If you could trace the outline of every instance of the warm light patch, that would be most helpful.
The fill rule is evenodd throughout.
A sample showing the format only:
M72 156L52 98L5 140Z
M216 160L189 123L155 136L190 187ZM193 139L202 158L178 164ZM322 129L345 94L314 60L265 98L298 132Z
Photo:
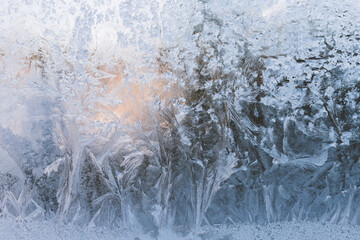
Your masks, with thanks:
M11 88L15 91L34 88L32 91L39 87L36 91L40 96L46 96L50 93L51 97L59 96L63 100L61 104L68 116L78 118L85 118L94 122L108 123L112 121L118 121L121 123L133 123L137 121L146 122L151 118L152 113L159 110L159 102L167 102L175 98L182 97L183 88L176 80L164 77L167 71L165 66L150 69L126 63L120 60L107 63L99 63L92 59L91 53L84 68L87 81L79 82L80 78L85 76L78 76L71 62L67 60L68 55L64 49L63 55L59 55L64 59L54 59L63 64L53 64L54 60L49 51L41 50L40 53L30 55L25 57L21 55L20 51L15 55L1 54L1 62L5 71L8 74L11 85L1 84ZM15 112L16 106L12 106ZM5 120L8 122L16 122Z
M151 74L145 69L141 69L137 72L139 75L146 74L154 77L144 82L137 78L128 80L125 72L125 66L120 64L114 68L107 66L102 66L97 69L116 77L105 78L100 80L101 84L101 88L99 92L100 97L110 96L121 102L113 106L108 106L97 104L97 108L101 108L102 111L99 111L94 117L95 120L106 122L115 116L118 119L128 122L133 122L138 120L142 120L146 121L148 108L150 103L154 103L157 101L166 101L175 97L180 97L182 93L181 85L177 84L171 84L164 79L160 73Z

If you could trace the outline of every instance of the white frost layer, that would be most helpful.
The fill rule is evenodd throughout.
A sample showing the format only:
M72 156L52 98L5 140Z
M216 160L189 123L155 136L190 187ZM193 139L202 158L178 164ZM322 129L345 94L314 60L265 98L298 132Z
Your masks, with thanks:
M315 240L328 240L359 239L360 226L343 225L315 222L304 222L300 223L275 223L267 225L245 225L226 227L204 228L205 235L205 239L209 239L246 240L265 240L269 239L278 240Z
M135 239L127 233L105 230L97 228L84 228L77 226L58 224L60 223L33 221L20 220L8 219L0 218L0 240L18 240L22 239L27 240L68 240L72 239L77 240L85 240L106 239L110 240L121 239Z
M304 240L309 239L325 240L332 239L359 239L360 226L342 225L308 222L301 223L277 223L266 225L248 225L228 226L206 227L202 229L196 234L185 237L181 237L168 231L161 231L160 236L156 239L161 240L200 240L205 239L214 240L218 240L222 239L231 240L239 239L244 240L257 239L261 240L272 239L277 239L281 240L290 239L300 239ZM0 218L0 240L17 240L21 239L32 240L68 240L72 239L77 240L93 240L97 239L118 240L150 240L155 238L133 231L123 230L109 230L97 228L84 228L76 226L58 224L51 222L40 222L8 219Z

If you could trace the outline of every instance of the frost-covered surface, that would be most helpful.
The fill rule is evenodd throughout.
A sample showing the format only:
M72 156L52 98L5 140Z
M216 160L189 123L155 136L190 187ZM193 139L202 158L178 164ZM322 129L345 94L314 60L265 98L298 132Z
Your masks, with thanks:
M325 240L331 239L336 240L341 240L345 239L352 240L358 239L358 234L360 230L360 226L341 225L307 222L297 223L294 222L290 223L276 223L265 225L251 225L213 226L200 229L197 233L193 233L187 236L181 236L169 230L162 230L156 239L161 240L236 240L280 240L295 239L310 240L312 239ZM100 239L115 240L151 240L155 239L154 237L141 233L124 229L111 230L107 229L72 226L51 222L26 221L6 219L0 218L0 239L13 240L25 239L28 240L65 240L69 239L76 240L95 240Z
M358 239L359 226L329 224L321 223L304 222L302 223L274 223L266 225L245 225L225 227L205 228L202 238L205 239L227 239L231 240L240 239L248 240L255 239L272 239L276 240L291 239L302 239L306 240L315 239L323 240L328 239Z
M288 0L255 1L251 0L213 0L145 1L141 0L45 1L18 0L3 2L0 9L0 162L0 213L7 217L28 220L43 220L90 227L134 228L156 237L164 228L185 234L201 230L205 225L250 223L261 224L288 221L319 221L337 224L360 224L360 25L360 5L358 0Z
M128 232L124 230L123 231L119 230L117 232L113 232L107 229L105 230L101 229L87 228L82 228L78 226L65 225L48 221L44 222L35 221L17 220L0 218L0 239L9 240L17 240L21 239L32 240L57 240L74 239L83 240L90 239L88 240L103 239L135 239L136 234L132 235Z

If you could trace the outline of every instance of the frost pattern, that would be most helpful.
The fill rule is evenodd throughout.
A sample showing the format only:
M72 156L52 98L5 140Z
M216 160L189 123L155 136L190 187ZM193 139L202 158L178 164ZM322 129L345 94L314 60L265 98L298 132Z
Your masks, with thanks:
M0 73L0 212L7 217L26 219L51 219L80 225L140 228L155 236L161 227L169 227L178 232L187 233L208 224L261 223L296 220L317 220L335 223L360 223L359 161L360 41L360 6L356 0L334 1L232 1L205 0L177 1L44 1L40 3L19 0L6 3L0 11Z

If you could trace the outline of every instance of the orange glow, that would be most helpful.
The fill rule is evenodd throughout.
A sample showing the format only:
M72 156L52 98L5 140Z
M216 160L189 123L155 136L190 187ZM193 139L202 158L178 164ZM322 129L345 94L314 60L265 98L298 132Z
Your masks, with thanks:
M145 68L136 68L132 66L136 70L136 74L130 79L126 79L127 69L124 63L120 62L115 65L107 65L93 66L90 59L86 71L88 76L99 81L95 91L89 91L87 87L76 89L72 89L76 92L72 99L64 99L64 106L67 108L82 103L82 99L86 98L88 94L93 94L89 97L95 99L91 101L91 106L84 106L79 114L85 113L90 121L98 121L105 123L116 120L120 120L124 123L132 123L140 120L144 122L148 121L150 116L151 111L158 110L153 108L154 105L157 101L166 102L170 99L176 98L182 96L182 86L174 81L170 82L162 76L166 70L164 67L160 67L153 72ZM10 72L13 77L17 78L16 84L11 87L20 88L28 83L36 82L42 78L39 69L40 65L35 64L38 56L34 56L22 58L14 56L15 60L20 58L20 61L16 61L16 65L10 66L5 65L7 72ZM49 87L55 87L56 83L50 81L60 81L58 80L46 79L45 82L49 82ZM141 81L139 75L152 76L145 81ZM0 54L0 58L6 63L4 54ZM105 77L99 77L98 71ZM59 93L62 97L66 98L64 94ZM70 65L66 68L72 69ZM73 76L75 82L77 77ZM66 84L66 82L62 82L59 84ZM39 79L32 79L34 77Z
M132 79L127 81L124 74L125 66L120 64L114 68L111 68L107 66L100 66L98 69L111 75L116 76L107 78L100 79L101 83L101 89L99 89L99 97L104 96L114 96L118 99L123 101L114 107L96 104L95 108L101 110L94 115L94 120L104 122L109 121L112 117L116 116L117 119L120 119L128 123L137 121L138 120L146 121L149 116L148 113L148 104L158 101L166 101L172 98L182 96L182 87L176 83L171 85L163 78L161 73L155 73L154 78L142 83L139 79ZM139 74L148 74L147 69L141 69L136 72Z

